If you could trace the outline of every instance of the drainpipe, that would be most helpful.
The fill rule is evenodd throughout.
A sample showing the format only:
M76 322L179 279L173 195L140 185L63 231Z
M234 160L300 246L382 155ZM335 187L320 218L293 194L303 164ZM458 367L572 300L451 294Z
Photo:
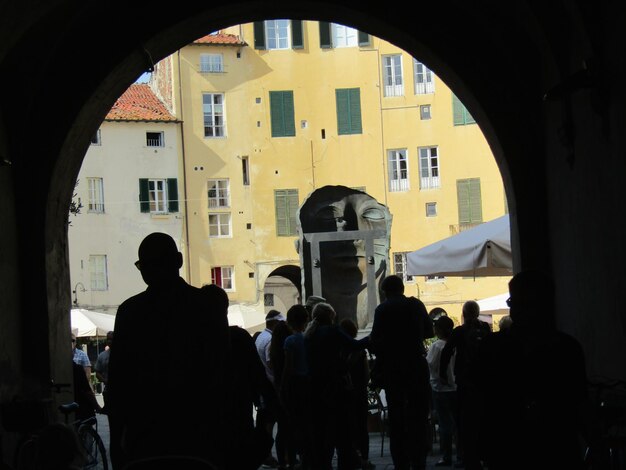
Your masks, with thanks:
M189 229L188 218L189 220L187 189L186 162L185 155L185 149L184 126L183 111L182 88L181 70L180 49L177 53L178 79L178 90L180 115L179 117L181 133L181 156L183 171L183 180L182 185L184 193L184 214L183 221L186 241L185 245L186 257L186 274L188 283L192 285L191 274L191 269Z

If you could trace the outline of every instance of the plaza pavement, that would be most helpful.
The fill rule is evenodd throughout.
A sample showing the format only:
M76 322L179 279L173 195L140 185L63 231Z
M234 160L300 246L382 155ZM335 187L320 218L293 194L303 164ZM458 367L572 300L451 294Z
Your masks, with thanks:
M370 432L370 460L375 466L375 470L393 470L393 466L389 450L389 440L387 435L384 436L384 443L379 432ZM108 421L105 415L97 415L98 421L98 432L102 438L108 453L109 447L109 432ZM441 457L438 451L438 444L436 441L433 446L433 452L428 456L426 470L432 470L436 469L434 465ZM101 405L103 404L101 395L98 393L97 398ZM259 470L264 470L270 468L261 466ZM336 459L335 459L333 468L336 468ZM446 469L452 467L436 467ZM111 469L110 459L109 461L109 468ZM381 445L382 443L382 455L381 454Z

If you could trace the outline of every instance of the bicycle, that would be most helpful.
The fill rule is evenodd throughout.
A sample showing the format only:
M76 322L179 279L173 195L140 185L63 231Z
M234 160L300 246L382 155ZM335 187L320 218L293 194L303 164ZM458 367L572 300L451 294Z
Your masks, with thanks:
M97 418L94 416L84 419L78 419L68 424L69 415L77 411L79 407L78 403L73 402L66 404L60 405L58 409L65 416L65 423L73 426L76 431L78 438L84 452L85 461L83 467L84 470L108 470L108 463L106 450L103 442L97 430Z
M608 380L604 379L600 381L590 381L592 412L596 431L590 439L584 454L585 467L589 470L624 470L626 466L626 382L621 380Z

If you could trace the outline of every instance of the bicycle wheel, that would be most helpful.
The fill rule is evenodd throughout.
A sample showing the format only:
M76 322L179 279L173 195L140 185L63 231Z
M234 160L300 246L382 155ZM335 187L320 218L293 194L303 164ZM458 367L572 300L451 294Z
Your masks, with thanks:
M108 462L105 448L101 438L97 432L89 425L83 425L79 427L78 432L79 439L85 452L85 458L86 458L83 469L96 470L108 470Z

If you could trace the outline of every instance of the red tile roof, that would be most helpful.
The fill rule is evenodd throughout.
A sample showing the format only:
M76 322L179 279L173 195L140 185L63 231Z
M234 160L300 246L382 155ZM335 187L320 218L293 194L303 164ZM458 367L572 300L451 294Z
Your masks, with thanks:
M194 41L193 44L204 44L225 45L246 46L247 44L243 41L239 39L239 37L233 34L219 33L207 35Z
M169 112L165 106L156 96L147 84L133 84L127 90L115 103L107 115L105 119L115 121L176 121L176 118Z

